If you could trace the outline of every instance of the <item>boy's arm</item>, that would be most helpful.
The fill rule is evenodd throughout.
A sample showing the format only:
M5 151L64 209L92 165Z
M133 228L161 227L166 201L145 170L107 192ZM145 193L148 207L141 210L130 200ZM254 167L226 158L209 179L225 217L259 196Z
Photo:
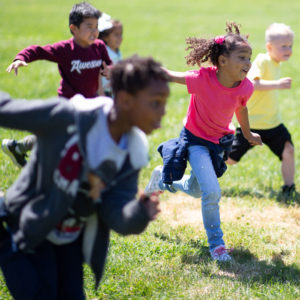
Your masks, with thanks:
M45 133L49 134L53 131L57 131L62 130L65 126L73 121L73 114L67 111L73 112L73 107L68 102L62 99L44 100L12 100L8 94L0 92L0 126L12 129L28 131L36 135Z
M19 74L18 73L18 68L23 66L27 66L27 62L28 63L38 60L46 60L54 62L58 62L61 45L60 43L54 43L56 44L43 46L33 45L28 47L19 52L16 56L13 62L8 66L9 67L5 70L10 73L13 69L15 71L15 75Z
M100 96L104 96L104 94L105 96L103 87L102 82L102 77L101 72L99 72L98 83L98 87L97 94Z
M290 89L291 87L292 79L288 77L284 77L286 78L281 78L278 80L264 80L259 78L255 78L253 81L255 91L256 90L264 91L278 89Z
M248 141L251 145L262 145L262 143L261 138L259 134L253 133L250 130L250 128L248 116L248 110L246 106L240 106L235 112L236 116L241 128L243 135Z
M165 68L162 69L166 71L166 72L170 78L171 83L172 82L175 82L181 84L185 84L186 86L186 79L185 81L186 73L187 72L182 72L172 71Z
M107 192L104 191L101 197L102 201L99 211L102 220L106 225L109 228L123 235L134 234L141 233L146 227L150 221L155 219L159 211L158 206L158 194L154 194L148 197L144 195L135 200L135 197L137 192L138 176L138 170L125 179L117 183L117 186L110 188Z

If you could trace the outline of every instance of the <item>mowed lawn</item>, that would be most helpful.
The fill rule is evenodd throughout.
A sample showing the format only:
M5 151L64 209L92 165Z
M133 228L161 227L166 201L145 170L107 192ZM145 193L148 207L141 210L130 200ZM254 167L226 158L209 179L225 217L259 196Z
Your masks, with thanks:
M111 245L104 276L98 290L94 291L94 280L89 268L85 267L85 280L87 299L100 299L300 299L300 214L299 203L287 204L281 201L279 191L282 184L279 160L264 146L250 151L238 165L230 167L220 181L223 196L220 205L223 232L227 246L235 249L233 253L234 262L227 264L219 264L210 260L207 241L201 217L201 200L189 197L181 193L175 194L164 193L161 198L161 213L158 219L140 236L121 237L114 233L111 237ZM300 160L299 148L300 144L299 118L300 114L300 52L299 37L300 31L299 16L300 2L295 0L279 1L262 0L244 1L222 1L168 0L160 1L138 0L111 0L107 1L89 1L96 7L122 21L124 28L124 40L121 48L124 58L136 53L143 56L152 56L170 69L181 71L192 69L185 64L185 38L191 36L211 37L223 34L226 21L235 21L242 25L242 32L249 35L249 40L253 48L253 58L265 49L264 40L264 30L271 22L283 22L291 26L295 33L294 53L291 59L282 65L282 76L293 78L292 90L280 91L280 101L284 122L291 132L296 151L296 186L300 194L299 166ZM57 66L53 63L41 61L30 64L27 68L20 69L18 77L4 72L18 51L31 44L43 45L69 38L68 13L75 2L68 0L61 1L31 0L0 0L0 90L8 92L13 98L46 98L55 96L59 81ZM178 136L187 109L189 98L185 87L171 84L171 92L162 128L149 136L150 152L150 163L140 176L140 191L144 188L155 166L162 163L156 149L160 142ZM5 191L20 172L0 150L0 190ZM0 129L0 138L21 138L28 133ZM0 277L0 299L11 299L1 276Z

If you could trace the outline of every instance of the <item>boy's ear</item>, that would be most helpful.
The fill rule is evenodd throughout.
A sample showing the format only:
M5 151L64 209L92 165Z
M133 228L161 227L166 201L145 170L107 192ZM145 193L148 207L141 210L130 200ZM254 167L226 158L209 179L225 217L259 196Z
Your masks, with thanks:
M74 34L74 33L78 27L76 25L72 24L70 24L69 27L71 32Z
M127 111L131 110L134 104L134 97L132 95L125 91L119 91L118 93L117 100L117 104L121 111Z
M266 46L267 51L270 51L272 49L272 45L269 41L268 43L267 41Z

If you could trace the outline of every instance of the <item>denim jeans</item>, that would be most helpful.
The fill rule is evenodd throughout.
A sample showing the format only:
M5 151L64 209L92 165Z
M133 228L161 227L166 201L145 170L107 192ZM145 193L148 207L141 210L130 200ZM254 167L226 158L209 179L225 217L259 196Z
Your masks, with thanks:
M207 236L210 250L219 245L224 245L223 237L223 233L220 226L219 201L221 197L221 192L219 184L211 159L208 148L200 145L193 145L188 147L188 159L192 169L191 175L184 175L182 179L174 182L171 186L167 186L161 181L159 184L161 189L175 192L178 191L182 191L191 196L198 198L202 197L202 213L203 221Z
M81 246L81 240L80 238L70 244L56 246L46 240L36 247L35 252L31 253L27 253L17 252L11 255L0 265L8 288L11 294L15 300L81 300L85 299L83 284L83 260Z

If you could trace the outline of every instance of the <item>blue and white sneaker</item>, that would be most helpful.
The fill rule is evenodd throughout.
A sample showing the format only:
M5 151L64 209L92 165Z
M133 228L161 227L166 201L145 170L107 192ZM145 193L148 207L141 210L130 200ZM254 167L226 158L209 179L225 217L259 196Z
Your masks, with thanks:
M149 195L155 192L161 191L160 186L159 188L159 183L162 177L162 170L163 166L159 165L161 166L157 166L153 171L150 179L149 182L144 190L145 194Z

